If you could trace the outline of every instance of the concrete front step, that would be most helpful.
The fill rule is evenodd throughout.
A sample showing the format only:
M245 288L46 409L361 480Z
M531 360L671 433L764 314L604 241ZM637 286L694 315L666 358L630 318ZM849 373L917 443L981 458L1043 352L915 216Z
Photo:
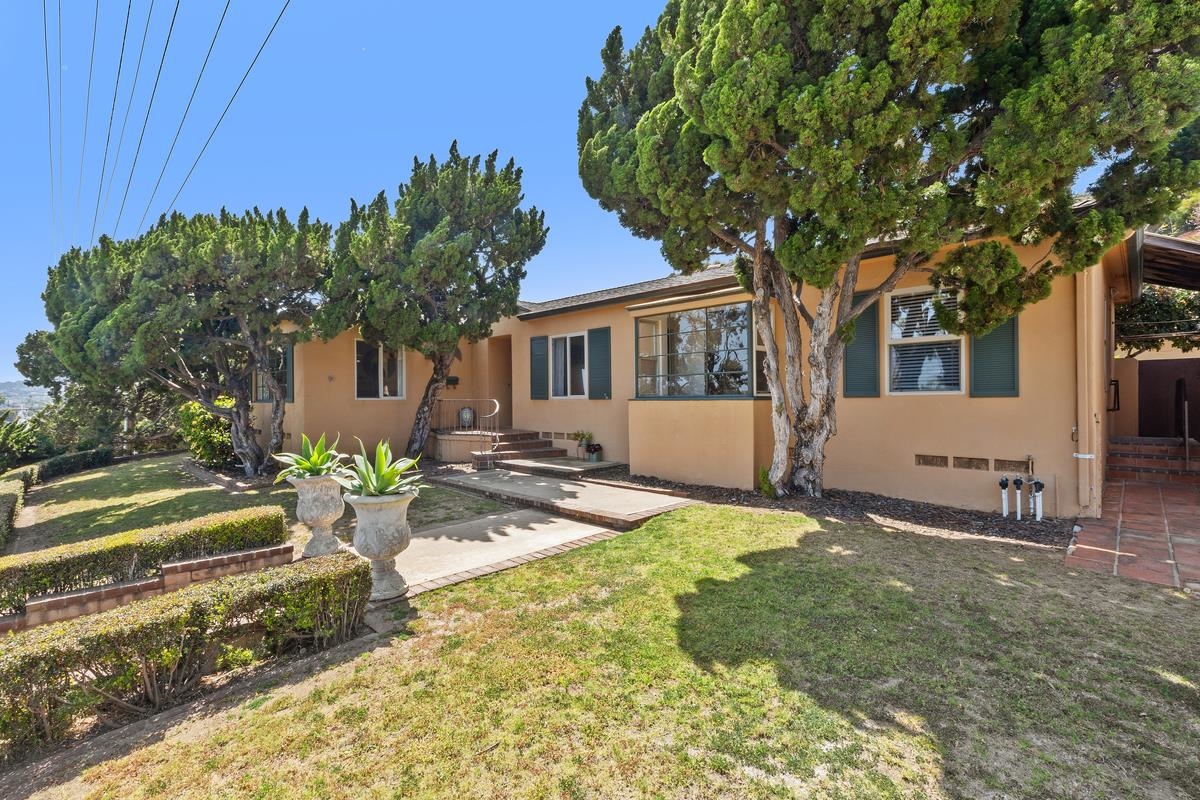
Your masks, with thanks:
M473 466L477 467L488 465L494 466L499 461L512 458L520 459L555 458L565 457L567 453L565 449L549 447L542 447L534 449L498 449L490 451L471 451ZM505 448L507 445L500 445L501 448Z
M542 441L540 433L536 431L514 430L508 430L494 433L495 440L502 443L514 443L531 441L536 442Z
M620 462L607 461L591 462L577 458L543 458L533 459L517 457L496 461L496 467L514 472L542 477L571 478L582 478L591 473L609 469L616 466L621 466Z

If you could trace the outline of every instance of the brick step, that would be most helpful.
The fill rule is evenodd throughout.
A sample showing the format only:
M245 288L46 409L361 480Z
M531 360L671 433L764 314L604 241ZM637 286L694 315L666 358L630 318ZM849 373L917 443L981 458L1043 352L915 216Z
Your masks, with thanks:
M471 452L473 465L477 467L489 464L493 466L499 461L507 459L558 458L567 456L566 450L562 448L543 447L536 449L518 450L475 451Z
M536 431L514 430L497 432L494 436L496 441L503 443L512 443L530 441L541 441L541 437L540 433Z
M541 450L553 447L552 443L547 440L539 438L525 439L503 441L498 442L495 446L496 451L527 451Z
M1173 455L1119 452L1110 452L1107 463L1110 468L1133 469L1157 469L1176 470L1182 472L1200 472L1200 450L1198 450L1190 461L1185 460L1181 455L1177 457Z
M1113 437L1110 441L1110 454L1135 454L1147 456L1157 456L1184 457L1188 450L1183 445L1182 438L1152 437ZM1190 445L1191 454L1200 456L1200 442L1192 439Z
M1126 480L1153 483L1170 484L1185 484L1200 485L1200 471L1164 468L1128 467L1116 467L1110 464L1106 473L1106 480Z

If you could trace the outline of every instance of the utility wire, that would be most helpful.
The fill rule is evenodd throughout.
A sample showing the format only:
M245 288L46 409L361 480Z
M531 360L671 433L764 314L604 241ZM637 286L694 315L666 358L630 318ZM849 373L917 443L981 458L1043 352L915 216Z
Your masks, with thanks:
M111 108L107 127L105 147L97 190L97 196L91 230L88 241L89 246L94 240L96 227L99 216L99 212L112 128L118 96L127 33L131 15L132 0L128 0L123 33Z
M99 9L99 0L96 0L93 27L85 107L85 119L83 129L79 175L77 186L77 192L72 232L73 236L79 223L79 217L86 150L90 117L90 100L93 78L94 60L97 35Z
M63 155L65 130L63 124L63 89L62 34L62 7L61 0L57 0L57 16L56 20L57 30L57 80L59 92L58 103L58 116L59 146L57 155L59 188L58 195L61 205L65 206L66 202L65 191L63 179ZM63 239L67 239L65 207L60 212L59 228Z
M285 0L282 8L244 74L209 135L168 207L168 211L174 208L175 204L216 133L219 127L258 60L290 4L291 0Z
M196 80L162 167L159 174L138 226L139 230L141 230L150 211L176 146L210 58L214 48L225 18L232 0L227 0Z
M119 159L123 145L124 137L133 103L140 74L140 68L143 57L154 8L154 0L150 0L149 8L140 47L131 89L119 136L113 167L109 174L107 187L105 191L103 203L101 209L101 218L106 214L108 203L111 196L112 187L119 164Z
M46 88L47 112L48 154L49 159L51 215L53 247L57 250L59 243L55 197L55 185L54 160L52 109L48 41L48 20L46 0L43 0L43 34Z
M176 0L156 75L148 103L137 145L119 210L113 231L115 237L121 221L136 168L148 122L151 113L173 30L180 4L180 0Z

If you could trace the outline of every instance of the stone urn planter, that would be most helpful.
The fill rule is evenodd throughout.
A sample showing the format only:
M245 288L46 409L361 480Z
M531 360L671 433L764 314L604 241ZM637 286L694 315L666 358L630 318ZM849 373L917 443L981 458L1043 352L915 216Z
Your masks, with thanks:
M296 488L298 497L296 510L297 518L310 529L312 535L302 554L305 558L336 552L341 545L332 532L332 525L343 515L345 506L342 495L342 487L331 475L304 478L288 477L288 481Z
M402 596L407 590L407 583L396 568L395 559L411 542L411 528L407 520L408 506L417 495L413 492L373 496L348 494L344 498L355 510L357 523L353 538L353 545L358 554L371 561L372 583L371 601L380 601Z

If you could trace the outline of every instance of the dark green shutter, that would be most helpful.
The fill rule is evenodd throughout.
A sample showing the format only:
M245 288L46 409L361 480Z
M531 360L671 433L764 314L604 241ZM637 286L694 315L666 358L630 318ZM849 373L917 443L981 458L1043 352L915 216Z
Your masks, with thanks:
M1018 331L1017 318L1013 317L984 336L971 337L970 394L976 397L1014 397L1019 395L1018 366Z
M848 397L878 397L880 393L879 362L879 302L875 301L856 319L853 339L845 345L843 376L843 396ZM861 295L855 294L856 303Z
M588 399L611 399L612 395L611 364L611 329L607 327L590 329L587 333L588 351Z
M286 346L284 353L284 365L286 378L285 389L285 402L291 403L295 401L294 392L295 387L294 374L294 345L290 344Z
M544 400L549 398L549 340L547 336L539 336L530 338L530 397L535 400L539 399Z

